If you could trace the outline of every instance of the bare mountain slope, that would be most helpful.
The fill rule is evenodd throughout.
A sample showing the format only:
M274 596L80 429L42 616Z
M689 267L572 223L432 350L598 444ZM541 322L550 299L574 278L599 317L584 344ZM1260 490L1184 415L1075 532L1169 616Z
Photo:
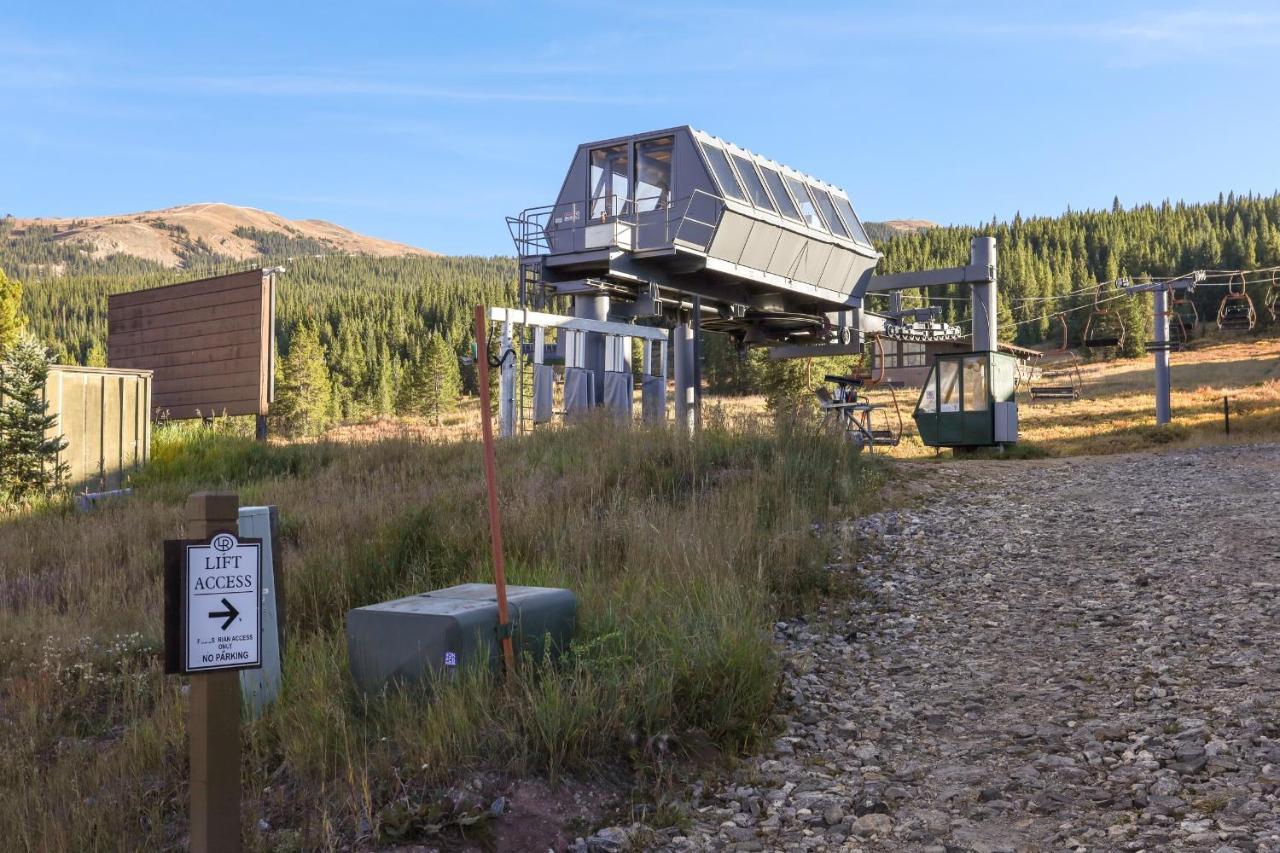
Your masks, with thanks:
M103 217L19 219L13 222L15 233L36 225L55 229L51 240L85 245L95 259L123 253L173 267L179 266L185 256L195 252L211 252L238 260L249 260L262 254L262 240L278 239L282 245L309 247L317 253L361 254L374 256L435 255L417 247L363 235L322 220L291 220L267 211L221 203L202 203L144 212Z
M902 232L913 232L938 227L938 224L929 220L921 219L898 219L894 220L887 220L877 223L889 229Z

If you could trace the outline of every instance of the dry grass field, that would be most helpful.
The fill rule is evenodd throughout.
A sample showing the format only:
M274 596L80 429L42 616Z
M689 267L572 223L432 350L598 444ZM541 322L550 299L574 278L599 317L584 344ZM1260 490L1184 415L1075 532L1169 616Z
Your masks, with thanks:
M356 692L347 671L343 618L349 608L490 576L481 457L475 441L427 441L412 437L266 445L217 429L158 429L152 464L134 481L135 497L84 515L58 504L20 517L0 518L0 836L5 850L148 850L183 848L186 823L186 680L163 675L161 540L181 536L185 495L207 488L234 489L244 503L278 505L289 618L282 697L263 718L245 726L243 834L252 850L365 849L457 837L460 824L474 837L497 789L474 790L442 809L443 795L476 778L591 778L602 768L635 780L641 800L660 807L663 749L739 752L769 733L779 675L770 633L775 620L829 593L827 520L855 515L876 499L882 474L833 437L779 435L764 424L732 430L709 428L691 442L666 429L617 430L611 423L545 432L498 448L509 578L513 583L568 587L582 602L575 642L558 666L525 664L518 678L501 685L486 669L444 684L365 697Z
M1020 417L1023 442L1054 457L1118 453L1158 446L1191 446L1247 441L1280 435L1280 338L1207 339L1188 351L1171 353L1172 425L1162 430L1155 426L1154 368L1152 356L1082 365L1083 396L1077 401L1028 403L1020 392ZM1224 395L1230 399L1231 434L1225 434L1222 413ZM905 455L933 452L917 443L902 447Z
M1018 392L1022 455L1072 456L1119 453L1160 446L1191 446L1253 441L1280 436L1280 337L1205 338L1188 351L1171 353L1173 424L1164 430L1155 427L1154 369L1152 357L1082 363L1083 396L1075 401L1030 403L1023 388ZM910 388L897 390L903 425L903 442L888 453L898 459L934 458L936 452L920 443L911 414L920 390ZM708 410L732 421L754 417L764 410L763 397L707 398ZM1222 412L1224 395L1230 399L1231 433L1225 435ZM873 390L872 401L892 406L887 390Z

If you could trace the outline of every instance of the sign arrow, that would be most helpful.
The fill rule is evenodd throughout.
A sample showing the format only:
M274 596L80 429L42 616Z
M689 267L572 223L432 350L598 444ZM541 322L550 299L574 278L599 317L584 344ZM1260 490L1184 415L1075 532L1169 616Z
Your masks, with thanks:
M221 625L221 630L226 630L233 621L240 615L238 610L224 597L221 602L226 609L225 611L209 612L208 615L211 618L219 618L226 617L225 622Z

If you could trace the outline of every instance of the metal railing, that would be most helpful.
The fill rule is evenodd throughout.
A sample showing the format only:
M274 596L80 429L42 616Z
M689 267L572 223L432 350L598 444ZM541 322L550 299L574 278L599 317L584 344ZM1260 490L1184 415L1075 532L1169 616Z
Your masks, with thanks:
M615 225L614 242L618 245L625 235L627 249L638 250L672 247L676 240L703 251L710 245L724 209L724 199L699 189L689 196L675 201L663 201L664 196L651 196L635 199L612 195L596 198L589 202L567 202L526 209L517 216L507 218L508 228L518 253L522 257L583 249L576 235L595 225ZM593 211L604 211L596 216L587 215Z

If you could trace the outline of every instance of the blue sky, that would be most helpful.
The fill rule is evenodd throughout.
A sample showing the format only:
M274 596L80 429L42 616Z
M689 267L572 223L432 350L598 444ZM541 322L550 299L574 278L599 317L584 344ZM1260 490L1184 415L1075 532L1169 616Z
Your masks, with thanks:
M920 217L950 224L1108 205L1116 194L1127 204L1171 198L1206 200L1228 190L1270 193L1280 187L1280 6L1274 3L845 3L547 2L365 3L111 2L0 5L0 211L23 216L101 215L209 200L265 208L293 218L325 218L363 232L449 253L511 253L503 216L553 200L578 142L678 124L691 124L841 186L865 219Z

